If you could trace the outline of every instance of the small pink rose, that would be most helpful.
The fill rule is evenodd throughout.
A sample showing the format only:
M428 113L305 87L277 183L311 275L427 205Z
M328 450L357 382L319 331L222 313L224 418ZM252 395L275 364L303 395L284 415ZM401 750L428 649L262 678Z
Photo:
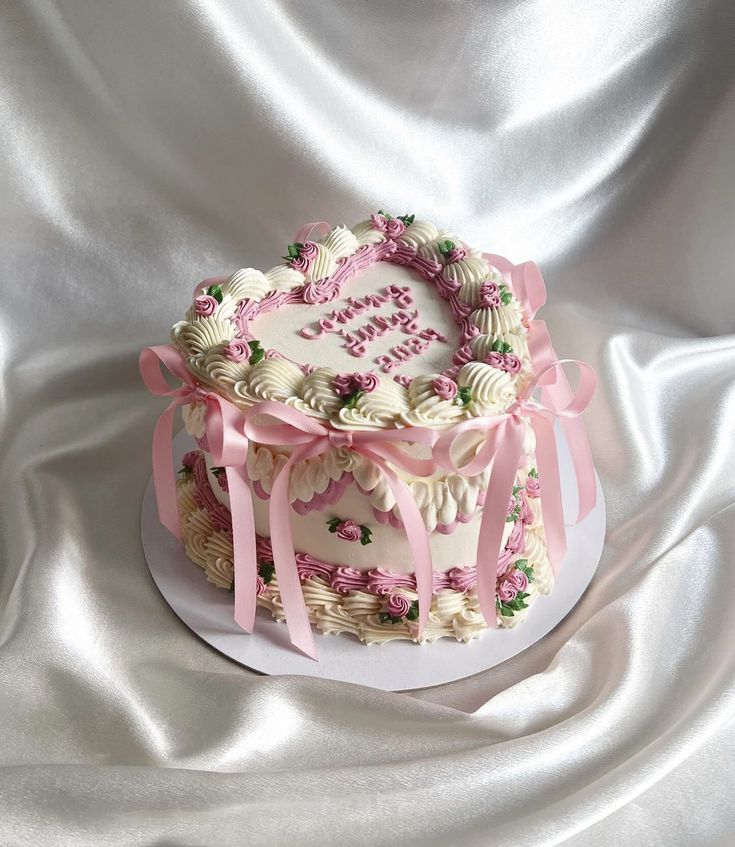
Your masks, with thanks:
M504 577L504 581L512 587L517 592L525 592L528 587L528 579L526 574L522 570L514 569Z
M298 256L291 260L291 267L296 270L303 274L306 274L311 264L311 260L304 256L302 252Z
M505 362L504 355L498 352L494 351L490 351L485 358L485 362L495 368L504 369L503 367Z
M480 301L481 307L494 309L499 307L501 302L500 298L498 285L493 280L487 280L482 283L480 291Z
M226 472L222 472L217 474L217 481L220 488L225 492L229 491L228 481Z
M248 360L251 355L251 350L249 344L243 339L233 339L224 348L223 353L228 360L235 362L240 362Z
M197 315L204 317L211 316L216 312L218 305L218 301L213 296L204 294L197 297L194 302L194 308Z
M405 617L411 609L411 601L407 596L401 593L396 592L388 594L385 603L385 611L393 617Z
M378 230L382 232L385 232L387 228L388 220L384 215L378 213L371 215L370 220L373 228Z
M197 461L200 455L198 451L193 450L188 452L183 456L182 461L182 465L186 467L193 467Z
M366 393L369 393L375 390L379 384L379 379L374 373L369 372L367 373L354 373L352 376L353 382L356 387Z
M406 228L404 222L396 218L394 218L387 221L385 230L387 235L392 238L396 238L400 236L404 233Z
M354 542L360 540L362 533L361 527L351 520L349 519L337 524L336 531L337 537L343 540Z
M408 375L404 374L398 374L393 377L394 381L403 387L407 389L409 388L412 382L413 378Z
M540 484L538 478L529 476L526 481L525 486L527 494L531 498L538 498L540 495Z
M299 255L308 260L314 260L318 255L319 249L317 244L313 242L308 241L303 243L299 250Z
M504 371L515 374L520 372L522 368L521 360L515 355L511 353L503 354L503 363L501 367Z
M338 373L332 380L332 387L336 394L343 397L352 393L355 389L352 375L347 373Z
M439 376L433 380L433 389L435 394L445 401L452 401L457 396L458 388L455 381L445 376Z
M501 301L499 295L482 295L480 303L481 307L487 309L496 309L500 307Z
M517 589L504 578L498 586L497 593L501 603L507 603L515 599L518 592Z
M460 261L464 259L468 254L466 249L460 246L454 246L449 252L446 256L448 263L455 263Z

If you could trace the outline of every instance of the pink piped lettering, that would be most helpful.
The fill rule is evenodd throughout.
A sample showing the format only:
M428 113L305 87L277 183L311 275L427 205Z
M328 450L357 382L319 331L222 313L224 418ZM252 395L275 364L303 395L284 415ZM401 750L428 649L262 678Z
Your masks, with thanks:
M380 367L381 371L384 373L388 373L393 370L399 365L398 361L391 359L391 357L387 355L381 355L376 358L375 361Z
M447 340L445 336L432 328L427 328L419 333L420 337L429 341L434 340L445 344Z
M414 354L412 352L406 345L401 344L395 346L391 348L391 352L395 358L402 362L406 361L413 357Z
M423 339L416 337L412 337L407 343L408 346L416 356L424 352L429 346L429 342Z

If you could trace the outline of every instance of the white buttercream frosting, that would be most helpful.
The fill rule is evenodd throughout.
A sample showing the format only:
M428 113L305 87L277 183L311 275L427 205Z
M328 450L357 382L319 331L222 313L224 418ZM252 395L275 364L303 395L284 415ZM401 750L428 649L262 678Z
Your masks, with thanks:
M515 381L513 376L506 372L489 365L479 362L471 362L462 366L457 379L458 385L469 388L471 398L471 402L480 415L499 414L516 398Z

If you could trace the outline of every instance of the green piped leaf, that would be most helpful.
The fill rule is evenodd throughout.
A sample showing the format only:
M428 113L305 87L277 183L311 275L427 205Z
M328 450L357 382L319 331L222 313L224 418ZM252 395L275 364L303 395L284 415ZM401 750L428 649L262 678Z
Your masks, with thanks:
M472 396L469 387L464 387L460 387L454 401L456 405L465 406L472 401Z
M382 209L378 209L378 214L383 216L386 220L392 220L393 216L384 210Z
M413 214L409 215L407 214L402 216L398 216L398 219L402 221L407 228L413 223L415 219L415 215Z
M221 474L225 472L225 468L223 467L211 467L210 470L215 477L218 478Z
M411 606L405 617L408 620L412 621L417 620L419 616L418 602L419 601L415 600L411 602Z
M275 573L275 564L271 561L265 561L260 563L259 568L259 572L261 577L266 584L270 583Z
M333 518L326 522L330 533L336 533L337 530L337 526L341 523L341 519L338 517Z
M532 478L538 478L538 474L537 469L533 468L528 472L528 476Z
M450 240L444 240L437 243L437 247L439 251L442 255L446 257L451 251L455 247L454 243Z
M360 525L361 532L360 543L364 546L372 543L372 532L369 527L365 525Z
M389 622L394 624L402 622L402 618L398 617L394 617L387 612L378 612L378 618L381 623L387 623Z
M217 302L221 304L223 299L223 295L221 287L219 284L212 284L207 289L207 294L217 300Z
M265 358L265 350L260 347L252 351L250 356L248 360L250 365L254 365L256 364Z
M358 402L364 394L364 390L356 390L345 397L344 400L343 406L348 409L352 409L356 408Z

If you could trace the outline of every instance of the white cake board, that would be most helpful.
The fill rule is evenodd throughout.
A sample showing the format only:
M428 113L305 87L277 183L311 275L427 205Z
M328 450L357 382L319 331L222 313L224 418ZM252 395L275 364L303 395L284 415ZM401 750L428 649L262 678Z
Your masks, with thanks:
M152 479L147 486L142 508L142 540L146 558L155 583L177 616L197 635L220 652L252 670L269 675L304 675L355 683L392 691L426 688L465 678L490 668L522 652L553 629L576 605L595 573L603 547L606 517L603 493L597 479L597 506L579 525L567 527L568 553L550 595L537 598L524 622L514 629L489 629L468 645L445 638L423 646L405 640L367 646L348 634L325 636L314 629L319 661L310 660L290 645L286 625L273 620L267 611L259 607L254 634L244 633L233 620L233 594L208 582L202 570L188 559L181 544L158 522ZM577 495L570 458L564 439L557 431L565 515L568 523L576 515ZM194 444L184 431L173 442L176 463Z

